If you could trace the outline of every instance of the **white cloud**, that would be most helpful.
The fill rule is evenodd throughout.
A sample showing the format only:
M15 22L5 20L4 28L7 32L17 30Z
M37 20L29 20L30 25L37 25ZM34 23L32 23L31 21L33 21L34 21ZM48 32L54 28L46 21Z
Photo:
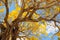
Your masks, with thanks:
M49 34L50 33L54 34L60 30L56 27L55 26L54 22L52 20L51 22L47 22L47 24L48 24L46 28L46 32Z
M16 40L20 40L18 37Z
M22 1L21 0L17 0L19 6L22 6Z

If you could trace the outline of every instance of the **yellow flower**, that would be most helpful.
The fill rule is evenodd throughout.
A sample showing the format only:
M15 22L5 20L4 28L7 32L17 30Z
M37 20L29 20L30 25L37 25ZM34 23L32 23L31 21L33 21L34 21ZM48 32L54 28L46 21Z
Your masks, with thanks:
M2 8L1 10L0 8L0 12L4 12L4 8Z
M32 40L37 40L39 39L33 36L29 39Z

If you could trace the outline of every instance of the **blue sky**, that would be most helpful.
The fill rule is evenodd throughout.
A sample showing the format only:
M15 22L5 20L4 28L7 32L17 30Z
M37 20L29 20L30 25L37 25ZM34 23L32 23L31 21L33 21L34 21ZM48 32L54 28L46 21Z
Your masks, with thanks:
M39 35L42 37L42 40L53 40L51 39L55 40L58 40L58 36L54 36L51 38L49 36L45 36L44 34Z
M11 7L10 5L9 12L10 12L15 9L15 2L12 2Z

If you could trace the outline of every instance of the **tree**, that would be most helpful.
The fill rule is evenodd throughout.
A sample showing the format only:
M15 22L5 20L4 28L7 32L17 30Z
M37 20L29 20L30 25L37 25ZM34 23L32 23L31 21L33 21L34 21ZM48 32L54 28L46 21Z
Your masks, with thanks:
M60 27L58 26L60 23L60 20L59 22L60 19L57 20L56 21L56 17L60 14L60 6L59 2L60 2L59 0L50 0L52 1L46 0L47 1L41 0L18 0L20 1L16 0L13 0L16 4L15 7L16 5L16 9L9 13L9 5L11 5L12 1L11 3L12 0L10 0L10 3L9 0L0 0L0 6L6 6L5 7L6 11L6 15L5 15L4 19L0 25L1 30L0 35L0 39L3 40L17 40L15 39L20 38L22 40L23 37L25 40L35 40L35 39L38 40L37 38L33 37L29 38L30 32L29 31L33 32L31 33L38 35L36 33L37 31L44 34L45 34L46 30L47 23L45 22L48 21L54 21L55 26L53 27L57 27L59 30L58 32L53 35L55 35L59 32L60 32ZM17 35L20 33L24 33L23 34L22 36ZM2 10L0 10L2 12L4 12L3 8ZM38 29L42 29L39 31L38 30ZM43 32L41 31L43 28ZM57 25L58 22L59 24ZM42 9L42 13L41 11ZM26 32L27 30L27 34ZM3 4L4 4L5 5L3 5ZM52 11L51 12L51 10L52 10ZM41 12L41 13L40 14L40 12ZM13 19L10 19L11 18ZM26 27L26 25L27 25L27 26ZM26 38L27 39L25 39L25 38Z

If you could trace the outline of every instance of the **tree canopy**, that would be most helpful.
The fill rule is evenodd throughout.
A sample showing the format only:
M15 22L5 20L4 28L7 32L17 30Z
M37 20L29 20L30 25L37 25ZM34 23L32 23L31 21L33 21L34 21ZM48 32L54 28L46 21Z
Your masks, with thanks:
M60 0L0 0L0 40L45 40L45 39L46 38L46 40L47 40L51 40L49 39L54 40L54 38L56 37L57 38L58 36L58 39L55 39L55 40L59 40L60 38ZM46 37L48 37L47 39Z

